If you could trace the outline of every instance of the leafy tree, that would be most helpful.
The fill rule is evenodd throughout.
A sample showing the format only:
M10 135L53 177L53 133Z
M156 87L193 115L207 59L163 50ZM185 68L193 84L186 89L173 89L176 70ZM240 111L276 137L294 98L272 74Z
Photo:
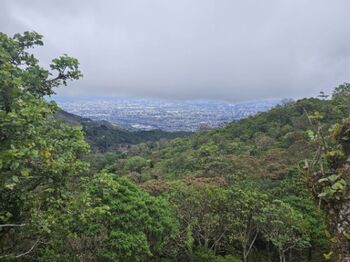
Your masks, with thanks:
M339 104L337 105L342 107L341 109L349 110L350 102L350 83L344 83L339 85L333 90L332 97L333 102Z
M26 32L22 34L17 34L12 38L0 32L0 204L0 243L1 251L0 258L20 257L28 254L45 242L51 233L52 220L48 217L49 210L54 209L64 210L65 202L70 196L68 186L69 182L86 170L87 164L79 159L88 149L88 145L84 142L82 132L78 129L68 127L57 122L52 117L53 113L58 109L55 103L48 103L43 99L43 95L50 95L54 93L53 88L65 83L69 80L77 79L81 76L76 59L66 56L54 59L51 65L52 72L57 72L57 77L50 78L51 72L40 67L37 59L26 50L43 44L41 35L34 32Z
M30 94L36 98L40 98L46 95L50 95L54 94L53 88L57 87L61 85L66 85L68 80L79 79L82 75L78 67L79 64L77 59L65 55L58 58L53 59L50 65L51 71L43 68L39 65L39 60L35 58L33 54L29 53L28 49L38 46L43 45L42 36L35 32L25 32L22 34L16 34L12 37L0 32L0 84L1 88L0 97L0 103L1 109L7 113L11 111L15 99L24 94Z
M290 250L295 249L301 249L305 248L309 246L309 238L307 233L308 225L303 218L303 216L292 208L287 204L279 200L275 200L269 205L268 205L262 209L262 213L259 219L262 226L263 224L262 230L263 234L267 241L271 241L276 248L278 249L280 262L285 262L286 260L285 253Z
M231 238L238 241L242 248L243 257L243 261L247 261L256 240L261 230L261 225L260 225L262 213L263 210L267 204L267 195L260 193L258 190L254 191L247 189L242 189L237 187L233 187L230 191L228 199L229 207L229 213L230 221L231 225L226 225L232 227L233 229L231 232Z
M142 169L150 165L149 161L143 158L143 157L138 156L134 156L130 158L129 158L126 163L125 166L126 169L130 171L134 171L140 173L141 173Z
M173 205L181 226L182 230L191 229L190 233L196 246L206 250L219 251L223 246L224 241L227 236L228 223L227 202L227 190L225 190L216 186L199 184L197 185L186 186L182 184L177 184L172 190L169 195L169 202ZM189 248L193 248L191 245Z
M326 218L325 213L316 206L308 189L305 185L304 177L300 175L299 170L294 167L289 170L288 178L282 181L274 189L270 191L274 198L281 200L285 203L288 204L295 210L302 214L304 219L308 225L308 231L307 233L310 239L310 244L309 251L307 255L310 262L314 256L314 250L321 249L326 249L328 246L328 241L325 234L326 228Z
M166 201L159 197L153 197L141 191L125 177L119 177L114 174L100 173L95 175L92 179L87 179L84 183L82 191L70 207L69 226L70 235L66 241L72 243L71 247L66 246L67 249L72 248L74 256L78 256L84 261L90 259L94 261L98 260L109 261L143 261L166 255L165 246L177 231L177 222L170 210ZM55 246L50 249L55 251Z

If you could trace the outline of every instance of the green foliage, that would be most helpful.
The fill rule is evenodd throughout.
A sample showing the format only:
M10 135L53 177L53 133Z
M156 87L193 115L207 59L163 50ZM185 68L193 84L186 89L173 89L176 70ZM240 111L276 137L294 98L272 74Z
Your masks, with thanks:
M332 94L332 99L337 106L340 110L345 111L349 110L350 102L350 84L348 83L345 83L338 85L334 90Z
M337 87L331 100L311 98L278 106L267 112L228 124L223 128L199 132L189 138L187 133L170 134L158 130L147 132L127 132L105 122L95 122L60 111L54 102L46 102L43 97L54 93L53 89L81 77L78 61L66 55L53 59L49 70L42 68L36 58L28 50L33 47L43 45L42 37L33 31L11 37L0 32L0 253L0 258L12 258L18 254L26 259L45 261L228 261L258 261L266 257L277 257L284 262L287 251L297 261L306 261L307 254L313 250L319 258L327 247L325 232L325 214L315 206L302 177L298 175L301 160L313 158L320 166L313 165L312 187L322 207L326 206L333 216L341 209L344 198L348 193L347 163L350 153L349 139L350 133L349 122L338 124L348 113L350 85L346 83ZM338 236L328 235L333 245L349 241L349 230L345 230ZM88 149L82 130L96 153L86 157ZM141 184L140 188L126 178L126 176ZM151 196L139 189L147 190L157 196ZM313 156L316 149L326 151ZM178 138L168 142L160 138ZM325 257L333 258L333 253L326 253ZM84 159L92 163L91 169L87 163Z
M246 262L258 235L261 231L261 224L262 216L264 216L264 209L267 205L268 196L259 192L258 190L251 190L248 188L233 187L229 193L228 203L230 203L229 209L230 211L229 213L230 221L232 224L233 230L230 237L231 238L238 241L242 247L243 259Z
M152 144L152 142L163 140L173 139L179 137L190 137L193 133L184 131L174 132L168 132L160 130L140 131L128 131L112 124L106 121L94 121L88 118L84 118L61 110L55 114L55 118L71 126L81 126L84 132L86 141L90 144L92 151L96 153L107 153L113 151L117 151L122 152L128 150L133 145L144 143Z
M177 231L177 222L173 217L167 203L164 199L153 197L141 191L127 179L113 174L100 173L85 182L84 189L79 196L76 202L72 207L72 219L77 226L73 229L77 237L73 241L82 243L74 250L74 254L78 254L82 257L92 257L97 260L102 259L109 261L142 261L153 256L161 256L165 252L164 247ZM89 251L91 244L95 249Z
M326 231L329 239L331 249L328 253L324 253L324 258L328 260L339 261L346 260L350 255L349 244L350 246L349 235L350 227L347 221L350 216L350 210L348 204L350 191L349 184L349 171L350 147L349 143L350 133L350 119L346 118L341 124L337 124L328 129L329 133L324 131L324 124L317 122L314 128L317 132L317 137L316 141L320 145L316 151L313 159L309 161L305 161L305 164L303 172L307 180L309 187L315 198L319 200L319 206L327 213L329 231ZM337 87L334 92L333 97L334 102L341 111L349 106L349 95L350 85L346 83Z
M287 250L295 250L307 248L310 244L310 222L307 215L302 216L300 212L286 203L279 200L274 200L269 204L270 196L262 193L251 185L247 184L238 184L229 189L220 188L212 185L204 185L199 183L188 186L181 184L176 184L169 194L169 200L180 222L181 228L180 232L190 232L185 230L190 228L191 234L192 242L197 248L193 255L197 259L202 259L205 261L212 259L215 253L227 252L229 249L232 255L242 253L242 260L247 261L253 252L252 247L254 247L256 241L270 240L283 257ZM185 248L184 252L191 254L193 250L187 245L181 244ZM183 236L178 238L185 242L188 237Z
M308 225L306 220L304 220L302 214L298 212L292 208L287 204L283 202L278 200L274 200L271 204L262 209L262 215L259 217L262 228L263 235L267 241L271 241L278 250L279 251L280 261L284 261L285 254L288 250L293 249L302 249L310 246L310 240L308 234L307 236Z
M169 195L169 200L180 222L182 234L178 236L178 249L188 257L200 247L218 254L223 251L232 254L241 254L242 259L256 259L260 256L285 256L285 252L292 252L300 262L307 259L309 245L315 251L310 254L319 258L328 244L324 235L325 223L325 216L314 204L312 197L308 192L303 179L299 176L296 167L300 161L313 156L313 152L318 146L318 135L316 131L308 132L310 123L321 122L327 131L344 117L346 113L334 107L334 100L323 100L311 98L277 107L265 113L232 123L223 128L199 133L188 139L179 139L157 144L137 146L115 162L112 169L121 171L121 175L132 176L135 170L127 170L124 164L136 156L152 161L150 165L138 170L138 182L143 183L146 179L147 189L153 183L152 192L162 192ZM169 184L165 185L160 180L170 181L183 180L183 182L169 190ZM264 233L266 228L275 229L275 235L269 236ZM345 157L336 157L337 161L343 161ZM270 246L269 252L260 246ZM219 240L223 227L225 232ZM290 226L282 227L283 222ZM337 191L341 188L337 185Z
M29 93L38 98L48 95L54 94L53 88L62 84L66 85L68 80L79 79L82 75L78 67L79 63L76 59L66 55L53 59L50 65L51 71L45 69L40 66L38 61L33 54L29 53L28 49L38 46L43 45L42 36L35 32L26 32L23 34L17 34L12 38L3 33L0 33L0 84L1 88L0 93L0 105L1 109L7 112L11 111L13 102L16 97L22 93ZM56 74L53 78L49 76Z
M227 176L242 174L257 177L266 177L270 179L280 179L286 176L289 166L297 163L301 160L311 157L316 146L316 141L308 139L309 122L307 112L316 112L324 118L317 120L330 127L343 118L344 114L334 108L333 101L316 99L312 98L302 100L282 106L278 106L270 111L232 123L223 128L205 132L200 132L188 139L177 139L172 141L152 144L146 144L134 147L128 151L129 157L136 155L152 161L153 167L145 169L141 172L145 178L159 177L175 179L191 176L204 177ZM115 169L121 169L124 165L115 164Z
M80 160L81 156L87 152L89 146L84 142L82 131L78 128L71 128L55 121L52 116L58 109L54 102L48 104L42 96L53 94L53 88L69 80L76 79L81 76L77 60L67 56L54 60L52 64L52 72L58 71L58 77L50 78L52 73L39 66L39 62L27 49L43 44L41 36L34 32L26 32L22 34L17 34L12 38L0 32L0 178L0 226L0 235L1 257L11 257L22 253L27 250L33 250L52 235L55 225L55 219L53 219L52 214L65 212L65 203L71 199L71 191L69 187L74 185L77 178L87 170L88 164Z
M169 201L172 205L183 229L183 230L190 227L192 231L191 236L196 242L198 246L206 249L219 250L224 240L225 225L229 228L227 206L224 205L227 199L227 191L217 187L212 186L200 185L185 186L182 184L177 184L171 191L169 195Z
M132 178L139 183L145 183L143 188L157 195L162 194L167 196L180 224L180 231L170 245L174 254L182 253L181 259L188 260L199 250L204 249L217 255L222 253L235 255L239 254L242 259L257 259L270 256L284 256L287 251L301 261L307 260L309 246L312 245L311 256L320 257L327 245L327 240L324 235L325 223L325 215L315 207L313 200L305 186L305 181L299 176L296 167L300 161L313 156L313 152L318 146L319 135L315 130L309 131L309 126L319 122L323 124L326 130L331 128L345 116L345 112L334 106L335 101L311 98L277 107L265 113L232 123L223 128L200 132L189 138L136 145L104 166L107 169ZM344 161L344 156L339 153L327 157L336 161ZM265 234L265 228L272 228L276 234L270 236ZM290 226L286 228L282 227L283 222ZM341 190L338 184L335 190Z
M338 175L330 175L330 176L322 178L318 180L318 183L322 184L322 192L318 193L318 197L328 199L334 199L334 198L338 200L343 196L344 192L347 187L347 182Z
M138 156L134 156L130 158L129 158L126 163L125 166L126 169L132 171L136 172L141 173L142 169L145 168L150 165L149 161L148 161L142 157Z

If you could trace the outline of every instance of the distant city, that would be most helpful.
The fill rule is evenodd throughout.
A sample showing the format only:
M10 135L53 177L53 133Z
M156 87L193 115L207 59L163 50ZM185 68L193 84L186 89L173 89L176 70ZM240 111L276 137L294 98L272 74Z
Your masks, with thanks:
M280 100L264 100L235 103L231 103L223 101L209 100L188 100L184 101L178 100L168 100L145 98L115 97L55 97L54 99L63 110L81 116L90 118L93 120L105 120L120 127L132 130L145 130L160 129L166 131L195 131L202 128L214 128L225 124L226 123L241 119L268 110L282 101Z

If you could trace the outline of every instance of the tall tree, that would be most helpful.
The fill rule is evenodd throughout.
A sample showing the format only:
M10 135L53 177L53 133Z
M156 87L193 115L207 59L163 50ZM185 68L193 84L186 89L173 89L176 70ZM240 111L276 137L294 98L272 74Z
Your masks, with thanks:
M80 261L150 261L159 257L166 256L165 247L177 231L177 222L164 198L151 196L139 189L125 177L121 177L103 172L95 175L91 178L84 179L79 195L69 203L67 215L56 214L65 226L62 231L66 234L57 234L44 251L43 258L55 258L60 261L71 261L78 257Z
M33 47L43 45L42 36L34 32L26 32L22 34L17 34L12 38L0 32L0 207L0 258L30 255L44 242L51 233L52 225L56 222L50 215L50 210L56 209L64 212L66 200L70 197L69 186L74 184L74 179L80 175L86 170L87 164L80 160L81 155L88 151L88 145L84 142L82 132L78 129L69 127L55 121L52 116L58 108L54 102L49 103L45 101L43 97L54 93L54 88L62 84L66 85L68 80L78 79L82 76L78 66L78 61L66 55L53 60L49 71L39 66L39 61L28 50Z
M262 229L260 224L261 220L262 210L266 207L267 195L261 193L257 190L241 189L234 186L230 191L228 200L230 213L229 217L230 217L231 226L233 229L231 232L231 238L238 241L242 247L243 259L244 262L248 261L249 256L254 246L256 240L258 236Z
M310 241L309 237L307 233L308 225L301 214L292 208L287 204L279 200L275 200L269 205L268 205L262 209L262 213L259 217L262 228L262 232L267 241L270 241L278 249L280 262L286 262L286 252L295 249L303 249L310 246L309 240Z

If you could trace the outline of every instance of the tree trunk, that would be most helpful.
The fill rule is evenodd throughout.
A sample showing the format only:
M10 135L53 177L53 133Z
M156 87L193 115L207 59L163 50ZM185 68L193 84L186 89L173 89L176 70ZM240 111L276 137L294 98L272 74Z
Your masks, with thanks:
M279 256L280 262L286 262L285 255L283 251L284 250L279 250Z
M268 262L271 262L271 256L270 243L268 240L266 246L268 258Z
M309 246L308 253L308 261L312 261L312 256L313 258L312 254L313 256L313 250L312 245L310 248Z
M209 244L209 240L210 239L206 238L204 243L204 247L207 251L208 250Z
M243 246L243 262L247 262L247 250L245 246Z
M292 249L290 249L289 252L289 262L293 261L292 260Z

